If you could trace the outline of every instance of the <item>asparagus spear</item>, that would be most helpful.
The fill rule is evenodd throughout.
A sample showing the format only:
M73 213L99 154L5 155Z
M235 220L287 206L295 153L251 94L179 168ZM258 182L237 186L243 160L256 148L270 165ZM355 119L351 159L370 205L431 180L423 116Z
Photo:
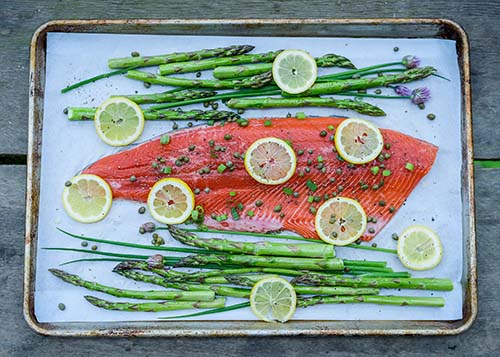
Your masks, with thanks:
M370 295L361 295L357 296L325 296L303 297L297 299L297 307L303 307L303 308L319 304L334 304L357 303L367 303L383 305L415 306L438 307L443 307L445 303L444 299L440 297L424 297L402 296L392 296Z
M276 256L307 257L312 258L331 258L335 257L335 251L332 245L320 245L304 243L300 244L284 243L279 243L264 241L254 243L233 241L224 239L208 239L200 238L193 233L187 232L177 228L169 224L168 229L172 237L182 243L190 246L202 248L214 251L219 251L237 254L261 255Z
M260 62L272 62L280 52L284 50L279 50L266 53L254 54L247 54L234 57L229 57L213 58L195 61L173 63L160 65L159 70L159 74L164 75L179 73L195 72L205 70L213 69L217 67ZM271 67L268 71L272 70L272 63Z
M378 294L380 289L372 288L360 288L342 287L320 286L312 286L294 285L294 289L297 294L309 295L311 294L334 295L365 295ZM254 275L227 275L223 277L219 277L207 278L206 283L231 284L251 287L258 281L268 276L259 274Z
M250 76L266 72L272 70L272 63L261 63L238 66L234 66L241 63L232 63L232 65L221 65L214 69L213 74L214 77L220 79L226 79ZM317 67L331 67L350 68L354 69L355 67L350 60L342 56L334 54L326 54L326 55L316 58Z
M305 270L342 270L344 267L343 261L337 258L323 259L305 258L283 257L261 256L237 255L214 255L208 254L206 255L189 255L180 260L175 266L179 267L186 266L203 266L208 264L223 265L253 266L260 267L279 268Z
M351 99L341 99L312 97L282 98L273 98L268 97L264 98L251 98L231 99L225 104L230 108L236 109L265 108L288 107L306 107L310 106L319 107L334 107L340 109L350 109L360 113L375 116L384 116L387 114L378 107L366 102L350 100Z
M227 111L207 110L208 111L198 110L181 111L177 110L144 110L143 112L146 120L195 120L193 121L202 120L211 120L218 121L222 120L229 121L234 121L241 118L236 112ZM89 120L94 120L96 108L82 107L68 107L67 110L68 120L74 121Z
M264 268L254 267L249 268L223 269L211 271L205 271L197 273L181 273L181 275L169 277L166 277L168 280L173 282L178 281L188 281L204 283L208 279L214 277L218 277L228 275L234 275L250 273L262 273L277 274L287 276L299 276L305 273L302 271L287 269Z
M125 97L129 99L138 104L158 103L173 102L178 102L186 100L190 100L194 99L210 97L216 95L216 92L208 90L188 89L177 91L168 91L160 93L145 94L131 95L117 95L111 97Z
M231 46L220 48L206 49L190 52L181 52L162 55L118 58L112 58L108 60L108 66L114 69L119 68L152 66L162 64L176 62L181 62L193 60L199 60L204 58L217 57L226 57L240 55L249 52L254 49L254 46L246 45L237 45L235 46Z
M119 297L139 299L158 300L169 300L192 301L212 301L215 297L215 293L212 291L159 291L153 290L145 291L120 289L85 280L76 275L68 273L58 269L48 269L52 274L66 282L78 286L83 287L89 290L98 291L114 296Z
M242 78L243 79L223 80L194 79L167 77L136 70L129 70L126 75L129 78L139 80L147 83L171 86L222 89L258 88L272 82L272 74L269 72L263 73L255 76Z
M304 97L328 94L333 94L347 91L365 89L384 86L396 83L405 83L414 81L425 78L436 72L436 68L430 67L414 68L400 73L384 75L376 77L354 79L334 80L327 82L316 83L308 90L300 94L299 96L306 96ZM284 92L283 92L283 95L290 95Z
M248 298L250 294L250 289L238 288L224 286L211 284L199 284L177 283L171 283L161 277L139 273L134 271L126 270L117 270L116 267L113 271L123 276L133 280L144 282L165 287L166 288L171 288L189 291L211 291L218 295L244 298Z
M352 278L342 277L312 273L308 273L301 276L295 277L292 281L293 284L300 284L324 286L338 286L361 287L386 288L401 288L410 289L433 290L438 290L449 291L453 290L453 285L452 281L448 279L428 278L391 278L369 277L356 277Z
M212 308L220 308L225 306L226 298L218 298L212 301L199 301L195 302L187 301L169 301L155 302L141 303L119 302L113 302L105 300L89 295L83 297L93 305L102 308L109 310L117 310L131 312L152 312L176 310L190 309L197 308L201 309Z

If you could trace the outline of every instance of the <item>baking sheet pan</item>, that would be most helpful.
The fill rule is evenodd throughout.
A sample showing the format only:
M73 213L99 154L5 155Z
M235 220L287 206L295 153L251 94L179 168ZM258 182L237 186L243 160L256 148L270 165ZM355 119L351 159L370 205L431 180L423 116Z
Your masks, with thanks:
M175 334L189 334L194 333L193 331L189 332L185 332L184 328L182 331L176 330L172 330L172 326L173 326L170 322L167 324L159 324L156 322L148 321L147 324L156 325L164 332L158 334L168 335ZM37 323L54 326L54 318L50 319L47 320L47 317L43 317L44 316L48 316L52 315L57 312L50 311L50 308L48 311L42 310L38 310L38 314L36 310L35 309L35 314L34 318L38 318L42 317L43 318L39 319L43 321L37 321ZM278 329L276 329L272 328L271 331L276 331L274 332L267 332L270 333L274 333L281 334L280 330L282 332L284 327L286 332L287 333L302 333L297 331L300 331L294 328L296 327L291 325L301 324L298 322L294 321ZM38 274L46 274L46 266L42 265L47 262L50 261L47 256L41 257L39 256L37 260L37 265L38 263L37 271L41 272ZM47 231L48 226L44 224L40 226L41 231L40 231L38 236L38 240L42 239L49 239L48 236L50 236L50 231ZM210 325L213 323L203 322L191 322L191 325L185 325L190 327L191 328L197 328L194 326L201 327ZM468 155L470 151L466 149L470 148L469 147L468 145L468 141L464 141L464 128L462 128L462 143L463 143L466 150L462 154L466 153L465 154L465 159L467 159L467 155ZM396 316L390 313L387 315L388 311L384 311L385 313L386 314L378 316L375 314L376 315L371 314L368 318L373 319L379 319L383 316L389 316L389 320L394 318L391 316ZM464 228L464 241L468 241L466 240L471 238L468 235L470 231L470 225L469 227L465 224L464 226L459 228ZM328 326L328 325L332 323L325 321L319 321L315 319L315 320L311 321L311 323L316 324L312 326L321 326L324 324ZM253 35L257 35L262 36L267 34L269 36L274 36L274 33L259 33L257 30L257 33L244 33L244 35L248 36ZM455 321L461 321L468 318L467 317L467 316L462 316L462 318L455 314L456 315L450 315L451 319ZM50 75L51 67L51 63L49 60L45 69L46 69L46 73L48 73L48 78L53 78L51 74ZM429 320L427 324L438 323L432 320L438 320L440 316L438 316L434 319L431 317L425 317L422 319ZM225 26L221 23L213 23L214 27L205 26L208 29L206 30L210 29L211 30L207 32L213 31L214 28L215 27L220 26ZM93 90L96 88L91 88L89 87L88 91L91 91L87 93L89 97L96 97L95 93ZM153 130L153 132L150 132L149 135L156 134L158 134L158 132L154 132L154 130L158 130L165 131L163 126L161 129L157 128L152 128L148 130ZM370 305L365 306L368 308L366 312L374 311L378 311L380 309L375 309L373 305L372 304L370 309ZM257 330L257 334L266 333L264 332L268 330L268 326L263 326L262 330ZM340 50L340 54L342 54L346 55L352 59L356 64L357 62L350 53L345 53ZM82 295L82 290L78 289L71 289L67 291L77 292L75 293L78 295ZM459 110L456 116L451 116L454 117L458 121L460 116L464 117L463 112L463 110L461 114ZM334 330L336 329L328 329L328 333L344 333L339 331L343 329L340 329L336 331ZM346 316L345 314L345 310L337 316L332 317L338 319L342 319L342 316ZM460 192L462 198L467 198L467 194L471 192L469 190L465 190L466 192L464 197L464 191ZM328 33L328 38L332 38L330 36L330 34L333 38L336 34L336 32L331 32L331 34L326 32L323 36L325 36L325 38ZM303 30L303 26L308 26L305 24L298 24L297 22L296 27L301 29L302 32ZM365 328L360 328L358 332L355 333L367 333L368 330L364 329ZM245 29L245 31L248 31L248 24L244 24L242 23L240 27ZM81 324L82 322L77 323L75 322L70 322L72 323L67 323L73 327L73 329L77 326L74 324ZM460 302L460 306L462 306L460 296L457 299L456 295L453 299L453 301L458 301ZM469 169L468 168L467 162L463 162L466 164L462 166L462 174L465 167L465 170ZM54 298L49 294L45 294L45 298L46 298L50 299L45 301L48 301ZM114 54L104 53L105 58L115 56ZM460 126L456 123L455 123L458 130L456 133L457 136L459 136ZM60 292L59 289L61 288L56 286L54 290L58 292L57 293L60 297ZM56 221L60 220L61 219L52 217L53 220L55 224L60 223ZM468 262L465 260L464 268L467 269L469 268ZM226 334L232 334L235 332L227 331L225 329L223 333ZM42 162L47 156L46 152L42 150L44 154L42 158ZM465 202L464 209L469 209L468 202ZM109 316L101 312L100 310L97 315L104 316ZM47 111L51 109L52 107L47 106L46 111L43 113L47 115ZM42 205L40 211L45 212L43 204L43 198L42 200ZM135 209L130 207L132 205L129 205L128 210L131 211L135 211ZM227 318L231 319L238 318L238 316L230 316ZM164 25L166 26L165 30L167 30L164 32L170 34L168 30L168 25ZM238 26L234 24L230 24L229 22L225 25L228 26ZM258 46L258 49L263 51L268 49L266 48L262 48ZM465 306L467 303L467 298L468 294L465 294ZM46 93L45 98L45 100L47 100L50 93ZM73 300L78 298L75 296L71 299L70 297L69 301L75 301ZM88 317L90 321L97 319L94 317ZM277 48L281 46L276 47L276 44L272 43L272 48ZM60 321L55 323L55 325L59 324L63 324L65 323ZM94 321L92 323L88 322L92 325L90 326L95 326L96 322ZM119 326L123 326L124 322L118 322ZM389 322L391 323L386 323L386 327L394 323L393 322ZM237 325L241 327L241 324L248 324L245 322L241 322L241 323ZM43 148L45 150L49 144L45 144ZM126 30L122 31L127 33L132 31L125 29ZM348 45L352 42L347 41L343 41ZM42 280L43 276L40 275L38 281ZM366 320L364 321L359 321L358 324L363 324ZM56 34L52 33L48 34L51 36L56 36ZM131 318L137 318L141 319L143 317L137 317L137 315ZM244 316L241 318L251 318L251 316ZM299 35L304 36L304 33L303 33L299 31ZM398 42L399 43L401 48L401 43L405 42L402 40ZM461 53L460 59L463 60L463 53ZM261 45L265 46L265 40L263 43L261 40ZM117 54L118 56L122 55L126 55L128 53L125 53L121 54ZM455 293L460 290L460 287L457 288L459 289L455 289ZM252 39L248 39L250 40L246 42L253 43ZM467 107L467 103L462 103L463 106ZM231 43L242 42L235 39L235 40L233 40L237 42L233 42ZM313 318L315 318L320 316L322 315L318 315L314 316L313 314ZM300 38L296 38L296 42L299 41L300 43ZM270 26L270 24L266 24L262 27ZM37 296L35 294L35 301L40 301L41 300L36 300ZM416 323L420 323L425 324L426 322L421 322L414 322ZM281 29L283 27L281 26L276 26L276 27ZM193 34L186 31L188 35L192 35ZM313 33L308 36L315 37ZM422 185L426 182L422 182L419 186L424 186ZM174 23L172 23L172 28L175 28ZM41 236L40 237L40 232L41 232L45 233ZM457 232L461 235L461 229ZM466 283L470 283L470 278L469 281L465 280ZM48 90L52 87L47 86L47 90ZM72 319L74 320L82 320L77 318ZM443 112L442 116L445 116L446 113ZM44 269L40 269L40 263L43 268ZM466 311L464 308L464 315L466 315ZM96 98L96 101L99 102L99 98ZM412 134L416 136L415 133L409 133L407 134ZM41 180L45 179L44 178L42 174ZM404 314L403 312L403 316L401 318L405 319ZM461 89L465 92L463 93L466 94L464 88ZM386 106L384 102L384 109L386 109ZM97 156L99 153L99 148L97 151ZM460 161L460 156L456 158ZM387 233L387 228L383 231ZM61 330L59 328L58 331L58 335ZM155 36L150 36L146 38L148 38L154 37ZM77 103L67 103L70 104L79 104ZM357 63L363 65L364 65L363 61L362 63ZM461 68L462 72L462 76L463 74L463 68ZM48 241L47 240L42 243L47 243ZM463 286L466 288L469 286L465 285ZM31 293L30 295L31 299L33 296ZM387 329L383 331L389 331L391 330ZM333 27L333 22L332 24L328 24ZM107 32L105 31L96 31L99 32ZM169 36L170 39L174 38L171 36ZM145 40L147 39L145 38L144 38L140 40ZM144 41L140 41L138 42L144 43ZM120 48L119 46L117 47L115 45L115 48ZM60 55L64 55L61 51ZM377 61L378 63L379 59L377 56ZM46 124L47 128L50 124ZM44 128L44 136L46 132ZM80 169L83 165L79 165ZM30 306L31 310L34 306ZM433 37L431 36L423 36L426 37ZM411 45L409 48L414 48ZM148 133L145 133L147 138ZM40 136L35 139L40 139ZM42 188L45 187L42 183ZM109 318L114 319L114 316ZM217 323L221 324L220 320ZM42 191L42 198L43 196L43 189ZM143 332L139 333L137 334L143 334ZM357 40L360 41L366 41L364 40ZM432 63L425 63L428 64L434 64ZM366 313L363 315L368 316ZM381 35L377 35L378 38ZM390 36L394 38L394 35ZM104 43L103 46L107 46ZM302 48L304 47L302 46L298 46ZM67 51L70 53L71 55L71 51ZM50 117L52 117L56 114L54 114ZM65 123L60 124L63 125L67 123ZM382 122L380 126L383 126ZM432 142L434 141L432 140L428 140ZM463 155L461 159L464 159ZM454 175L455 178L458 175ZM462 188L464 188L464 185L462 185ZM470 272L470 269L466 271ZM107 317L103 317L104 320ZM145 320L148 317L144 317ZM256 332L252 332L253 335ZM49 31L52 32L57 32L55 31ZM70 57L68 60L71 61ZM197 33L198 35L202 33ZM46 84L51 84L47 82ZM93 35L96 36L100 36L98 35ZM92 92L92 95L89 94ZM46 181L48 179L46 178L45 178ZM44 302L43 305L46 305ZM256 324L260 324L258 323L253 323ZM86 29L88 30L90 27ZM82 32L86 32L88 31L84 31ZM322 40L326 40L328 39L324 39ZM391 40L387 40L385 41L389 41ZM108 90L111 88L107 88ZM459 105L460 107L460 103L459 101ZM145 138L144 136L143 134L143 138ZM107 153L109 154L109 150ZM429 185L432 183L428 183ZM421 222L419 223L423 223L425 222ZM33 275L31 275L32 279ZM67 320L67 316L65 319ZM57 317L55 320L57 321ZM50 321L50 323L48 322L46 321ZM289 23L287 26L290 25ZM463 65L462 63L459 64ZM462 83L464 84L463 80ZM39 218L43 218L43 215L42 217ZM327 26L326 23L325 26ZM47 42L44 43L47 44ZM418 53L418 51L415 52ZM109 92L106 93L109 94ZM78 129L81 130L81 128ZM46 246L46 244L43 245ZM37 290L40 291L40 289ZM199 25L202 26L204 25ZM375 26L377 25L372 25ZM149 31L144 31L147 32ZM177 34L179 33L174 33ZM94 37L97 38L99 37ZM98 42L100 41L95 41ZM285 46L288 47L290 46ZM376 57L375 55L374 58ZM90 105L92 104L87 104ZM48 119L43 119L46 120ZM438 159L439 161L439 156ZM418 186L417 189L418 191ZM108 315L111 316L113 315ZM213 317L216 318L218 317ZM310 323L305 323L308 324ZM201 326L199 325L202 324ZM73 332L75 331L74 329ZM417 333L419 332L414 332Z

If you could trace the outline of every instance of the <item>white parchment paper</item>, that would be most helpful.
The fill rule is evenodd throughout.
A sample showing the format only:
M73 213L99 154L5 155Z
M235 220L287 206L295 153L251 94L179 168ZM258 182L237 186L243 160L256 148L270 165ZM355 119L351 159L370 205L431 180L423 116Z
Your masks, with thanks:
M43 128L41 185L35 300L35 314L39 322L154 320L161 316L177 315L188 312L134 313L102 310L84 301L83 295L92 295L115 301L125 300L70 285L54 277L47 270L69 260L90 257L83 253L45 251L43 247L80 247L80 242L57 231L56 227L87 236L149 244L150 236L137 234L140 224L153 219L147 214L139 215L136 210L142 205L129 201L115 201L108 216L101 222L93 224L79 224L65 214L60 198L65 181L93 162L118 150L108 146L98 139L92 122L69 122L63 112L66 106L96 106L110 95L159 92L167 89L158 85L147 89L139 82L121 77L106 79L65 94L59 92L65 86L108 70L107 58L129 56L132 50L147 55L239 44L253 44L256 53L279 49L298 48L306 50L316 57L331 52L349 57L357 67L400 60L406 53L420 56L423 65L435 66L450 82L434 77L407 85L412 88L425 85L431 89L433 98L422 111L407 100L366 100L377 104L387 113L387 117L369 118L381 127L391 128L440 146L436 162L430 172L415 189L406 202L375 240L380 247L395 248L391 235L413 224L424 224L436 230L443 242L444 254L441 264L430 272L412 272L414 277L446 277L454 280L453 292L438 292L403 290L385 290L383 294L427 296L443 296L447 305L441 308L383 306L364 304L319 306L296 310L295 319L370 320L450 320L462 318L462 259L461 148L461 109L459 72L454 41L433 39L399 39L223 37L49 33L47 40L47 57ZM115 262L84 262L61 267L67 271L98 282L126 289L155 289L159 287L131 281L111 272ZM337 251L339 256L354 259L386 260L395 271L405 271L395 255L340 247ZM255 320L249 308L220 314L203 316L199 319L228 320ZM148 122L139 141L144 141L171 129L171 122ZM310 115L362 115L329 108L300 108L291 112L302 111ZM285 116L290 109L246 111L247 116ZM147 251L97 244L99 250L143 254ZM166 234L162 234L168 245L179 246ZM436 113L436 121L425 119L428 113ZM330 73L339 69L321 69L319 74ZM66 305L64 312L57 309L60 301ZM239 299L228 299L228 304L237 303ZM383 94L393 94L391 89L384 89ZM202 78L208 78L212 75L207 71ZM399 52L392 51L395 46L399 47Z

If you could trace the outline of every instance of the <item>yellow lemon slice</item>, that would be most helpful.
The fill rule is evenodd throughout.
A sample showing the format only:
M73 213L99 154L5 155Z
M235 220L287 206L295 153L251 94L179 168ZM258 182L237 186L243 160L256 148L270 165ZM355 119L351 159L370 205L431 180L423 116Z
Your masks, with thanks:
M351 118L341 122L336 131L334 140L336 149L340 156L347 162L355 164L362 164L370 162L376 159L382 150L384 145L382 135L379 129L371 122L364 120Z
M317 76L317 65L315 59L307 52L300 50L284 50L275 59L272 67L273 79L280 89L291 94L296 94L304 92L312 86L316 80Z
M141 108L135 103L124 97L112 97L103 102L97 109L95 114L94 121L95 128L98 135L106 144L113 146L125 146L137 140L142 133L144 128L144 117Z
M92 223L102 220L108 213L112 204L112 191L108 184L101 178L95 175L87 174L83 174L74 177L68 181L63 191L62 199L64 208L68 215L73 219L79 222L86 223Z
M408 268L414 270L428 270L437 266L440 262L442 258L442 245L440 239L434 231L427 227L419 225L407 227L400 236L398 241L397 248L398 257L403 265Z
M258 281L252 288L250 296L250 304L252 312L261 320L269 322L286 322L292 317L296 309L297 298L296 297L296 293L292 285L285 279L278 277L270 277Z
M352 199L344 197L335 197L323 203L317 211L315 218L315 225L316 231L321 239L327 243L341 246L349 244L357 240L366 231L367 219L366 214L361 205L356 201Z
M149 211L153 218L161 223L170 224L180 224L187 220L190 216L194 208L195 202L194 194L189 186L182 180L175 178L164 178L155 183L155 184L151 189L148 196L147 203Z
M270 185L276 185L281 184L289 180L293 175L295 171L297 159L295 153L288 143L281 139L270 137L257 139L248 149L245 154L244 164L246 169L250 176L260 183Z

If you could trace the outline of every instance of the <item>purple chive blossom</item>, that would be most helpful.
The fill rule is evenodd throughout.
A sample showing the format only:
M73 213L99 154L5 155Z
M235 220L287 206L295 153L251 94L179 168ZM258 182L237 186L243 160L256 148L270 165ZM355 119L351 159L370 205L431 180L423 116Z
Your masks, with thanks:
M399 85L394 87L394 91L397 92L395 93L401 96L405 96L407 97L411 95L412 94L412 90L405 86Z
M141 228L145 231L144 232L150 233L155 231L156 229L156 225L152 222L147 222L143 224L142 224L140 228Z
M407 68L412 69L410 68L415 68L419 66L421 61L420 60L418 57L412 55L408 55L403 57L402 62Z
M426 102L431 99L431 94L430 90L426 87L421 87L423 88L418 88L412 91L411 95L411 99L412 103L416 104L416 105L425 103Z
M163 268L164 267L163 260L163 256L159 254L157 254L148 258L146 262L150 268L159 269Z

